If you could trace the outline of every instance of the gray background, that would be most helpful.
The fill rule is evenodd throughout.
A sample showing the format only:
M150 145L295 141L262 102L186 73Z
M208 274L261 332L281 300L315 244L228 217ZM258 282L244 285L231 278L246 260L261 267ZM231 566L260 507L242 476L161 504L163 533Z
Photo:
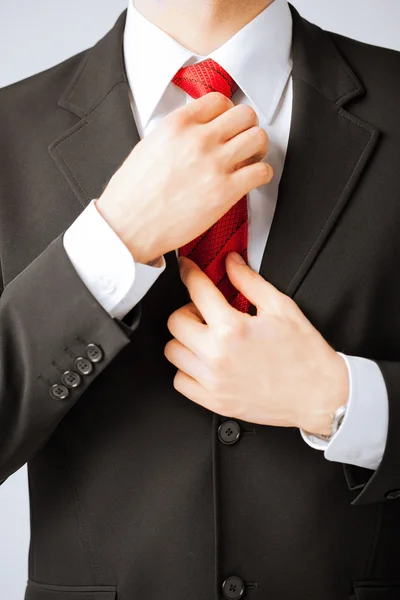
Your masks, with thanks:
M0 88L52 66L90 46L104 35L127 5L128 0L70 0L62 2L51 0L0 0ZM293 4L303 16L329 30L374 44L400 50L400 0L309 0L291 0ZM27 556L29 540L29 511L25 467L8 480L0 489L0 587L3 600L22 600L27 576Z

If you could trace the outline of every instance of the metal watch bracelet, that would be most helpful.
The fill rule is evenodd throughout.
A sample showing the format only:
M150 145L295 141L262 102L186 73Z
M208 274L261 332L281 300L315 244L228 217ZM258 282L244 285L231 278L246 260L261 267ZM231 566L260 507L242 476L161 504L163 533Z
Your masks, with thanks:
M331 440L333 436L337 433L344 419L346 412L347 404L338 408L333 417L331 427L331 431L332 431L330 435L317 434L306 432L305 431L306 435L316 437L314 438L320 439L327 442Z

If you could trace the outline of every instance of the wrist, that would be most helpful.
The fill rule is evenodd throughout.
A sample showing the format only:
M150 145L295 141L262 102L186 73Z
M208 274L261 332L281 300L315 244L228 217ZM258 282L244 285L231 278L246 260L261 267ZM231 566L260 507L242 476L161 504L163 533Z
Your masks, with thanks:
M129 234L122 228L117 225L116 220L107 208L107 203L102 202L102 197L94 201L94 205L102 217L114 231L127 248L136 262L152 266L160 267L162 264L162 255L159 251L150 249L149 245L137 244L132 241L138 238L137 236Z
M315 401L310 413L300 428L311 434L323 436L332 436L332 428L337 412L348 403L349 391L350 386L348 369L345 360L332 349L332 359L330 362L327 374L326 385L322 386L322 390Z

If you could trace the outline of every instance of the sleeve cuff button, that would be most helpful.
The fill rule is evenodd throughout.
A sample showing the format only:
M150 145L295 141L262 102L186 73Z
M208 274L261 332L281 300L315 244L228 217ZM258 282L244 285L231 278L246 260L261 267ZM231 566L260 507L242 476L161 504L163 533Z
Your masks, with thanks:
M86 350L86 354L88 358L92 363L96 363L102 360L103 356L103 352L99 346L95 344L92 343L87 345Z
M81 374L84 375L88 375L92 372L94 367L93 366L91 362L86 358L82 357L78 357L75 361L74 365L76 370L77 371Z
M70 388L74 388L78 387L81 382L81 376L77 373L73 371L68 371L68 370L63 373L63 374L61 378L63 384L68 387Z
M59 384L55 384L51 387L50 392L51 396L56 399L60 399L62 400L68 397L69 395L69 391L67 387L63 385Z
M116 286L115 282L110 279L103 278L102 281L102 288L104 293L108 295L110 295L116 291Z

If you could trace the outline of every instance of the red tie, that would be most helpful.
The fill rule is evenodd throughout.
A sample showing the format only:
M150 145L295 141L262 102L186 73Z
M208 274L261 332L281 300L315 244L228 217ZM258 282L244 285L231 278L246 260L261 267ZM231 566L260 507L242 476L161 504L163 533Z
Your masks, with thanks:
M194 261L208 276L223 294L229 303L239 311L247 312L251 304L231 283L226 272L225 261L227 254L232 251L239 252L247 264L247 247L248 225L247 200L245 195L208 230L179 249L179 255L187 257ZM237 89L237 85L228 73L217 63L211 59L207 59L199 63L181 68L173 78L172 82L181 88L193 98L198 98L210 92L215 91L219 92L230 98Z

